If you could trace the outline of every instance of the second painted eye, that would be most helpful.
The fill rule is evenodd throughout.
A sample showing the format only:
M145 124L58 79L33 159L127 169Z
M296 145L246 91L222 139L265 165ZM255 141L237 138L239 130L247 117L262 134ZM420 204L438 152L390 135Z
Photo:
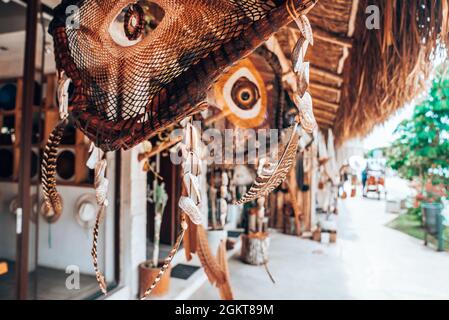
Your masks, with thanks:
M126 36L130 41L134 41L138 39L144 32L145 26L146 24L144 12L141 6L137 4L133 4L128 7L125 13L124 20L124 31Z
M140 1L137 3L128 5L121 10L109 27L109 33L113 41L117 44L123 47L127 47L132 46L138 43L156 29L163 19L165 15L164 10L159 6L153 2L144 1Z

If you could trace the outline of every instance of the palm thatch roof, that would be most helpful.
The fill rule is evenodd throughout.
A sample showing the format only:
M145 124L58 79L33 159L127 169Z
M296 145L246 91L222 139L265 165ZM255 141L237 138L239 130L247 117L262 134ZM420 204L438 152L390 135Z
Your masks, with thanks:
M369 133L375 125L383 123L390 116L421 92L433 66L432 56L437 45L449 44L449 0L320 0L308 16L314 28L315 44L309 51L307 60L311 61L311 92L314 98L314 111L321 129L334 128L337 144L357 136L363 136ZM293 24L278 33L277 38L283 49L285 56L289 58L292 47L299 36L299 32ZM370 14L365 12L370 5L378 6L380 14L380 29L368 29L365 24Z

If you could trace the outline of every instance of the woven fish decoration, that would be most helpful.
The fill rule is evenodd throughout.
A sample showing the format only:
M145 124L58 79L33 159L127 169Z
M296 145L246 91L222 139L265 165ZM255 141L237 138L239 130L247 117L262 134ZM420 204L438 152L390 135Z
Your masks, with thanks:
M246 1L224 0L151 0L164 14L155 18L153 30L147 30L145 15L139 3L134 0L63 0L54 10L54 17L49 26L49 31L53 37L57 69L62 81L61 92L67 92L67 79L73 84L73 93L69 99L67 94L62 101L64 120L69 113L76 128L80 130L99 148L105 152L131 148L156 136L168 128L207 108L207 91L224 71L239 60L252 52L279 29L312 9L317 0L256 0ZM64 129L58 126L51 136L45 152L42 184L47 205L55 211L62 209L56 190L54 156ZM183 218L182 231L154 283L146 292L145 297L149 295L167 268L178 248L189 224ZM197 154L189 152L184 159L189 173L197 176L201 166L191 167L196 164ZM195 198L195 184L184 193L197 205L200 200ZM199 222L197 210L186 210L185 214L191 214L192 221ZM66 14L76 8L75 18ZM194 179L186 179L185 183L195 183Z

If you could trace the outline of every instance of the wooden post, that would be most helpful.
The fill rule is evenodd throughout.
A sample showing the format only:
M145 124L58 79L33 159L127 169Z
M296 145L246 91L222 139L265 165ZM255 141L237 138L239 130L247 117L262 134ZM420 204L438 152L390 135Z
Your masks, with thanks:
M31 182L30 173L32 134L33 108L35 66L36 50L37 26L38 10L40 6L40 1L27 1L25 57L24 66L23 86L21 134L20 144L21 156L19 182L19 202L20 206L17 216L17 244L16 267L16 283L17 291L16 295L17 299L23 300L28 298L28 271L29 239L29 223L31 208L30 186Z

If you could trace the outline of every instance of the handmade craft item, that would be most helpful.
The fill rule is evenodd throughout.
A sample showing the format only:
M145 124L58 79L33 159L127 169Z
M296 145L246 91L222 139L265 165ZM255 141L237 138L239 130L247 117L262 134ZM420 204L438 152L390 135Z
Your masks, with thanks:
M244 2L231 0L153 0L154 4L162 14L150 22L151 28L145 27L145 14L137 1L130 0L64 0L54 10L54 17L49 28L54 40L55 55L59 78L61 122L50 136L44 155L42 173L42 181L46 206L59 214L62 209L61 199L56 190L55 165L55 156L69 112L76 125L96 146L105 152L131 148L207 107L207 91L224 70L254 50L280 28L295 19L304 24L305 31L310 32L302 17L311 9L317 0L254 0ZM161 276L166 270L178 248L190 222L199 221L196 207L200 200L196 195L194 177L201 166L192 167L198 155L190 151L185 154L184 169L189 168L189 172L184 172L184 195L193 201L184 199L180 202L183 212L180 235L160 271ZM97 278L104 293L106 289L104 278L98 270L96 249L100 219L106 203L107 181L104 176L106 164L104 156L98 158L96 166L96 186L99 209L94 230L94 241L92 252ZM291 132L290 150L286 154L278 170L272 173L277 178L267 180L278 182L285 178L284 165L288 165L298 134ZM71 81L74 89L72 96L68 96L67 81ZM68 17L66 13L69 6L77 8L75 14ZM145 293L146 298L159 280L160 275ZM303 113L309 116L311 105ZM304 117L304 122L309 121L310 117ZM304 36L310 41L310 33Z

